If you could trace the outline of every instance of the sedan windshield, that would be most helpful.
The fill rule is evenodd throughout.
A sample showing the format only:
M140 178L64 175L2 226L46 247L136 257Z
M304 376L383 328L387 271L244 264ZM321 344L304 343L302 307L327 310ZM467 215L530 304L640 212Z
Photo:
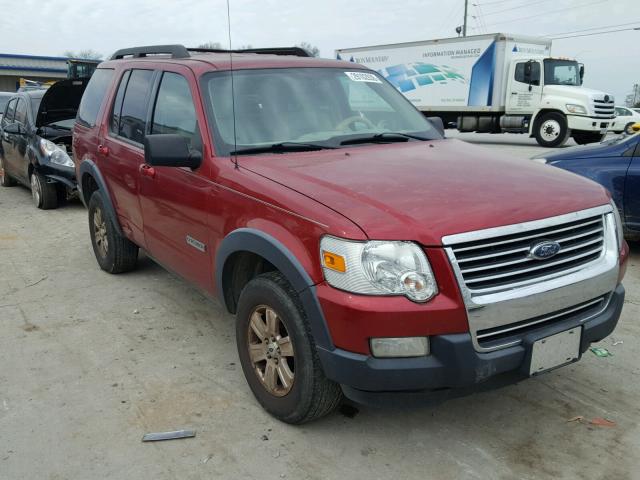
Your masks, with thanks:
M576 61L568 60L546 59L544 61L545 81L545 85L560 85L579 86L581 85L580 72L580 66Z
M383 143L417 141L441 138L439 134L420 112L391 85L372 71L348 71L332 68L290 68L276 69L237 70L233 72L233 90L236 100L233 103L231 72L212 72L203 77L203 87L218 154L225 155L232 153L285 153L291 151L314 150L366 143Z

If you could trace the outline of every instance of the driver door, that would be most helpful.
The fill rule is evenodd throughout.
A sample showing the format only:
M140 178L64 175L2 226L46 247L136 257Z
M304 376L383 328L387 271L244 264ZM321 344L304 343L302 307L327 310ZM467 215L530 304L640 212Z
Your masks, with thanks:
M624 196L624 220L627 227L635 232L640 233L640 139L637 143L633 158L628 169L625 181Z
M542 93L541 78L541 64L537 61L520 61L512 64L511 75L509 86L507 90L507 113L532 114L539 106Z

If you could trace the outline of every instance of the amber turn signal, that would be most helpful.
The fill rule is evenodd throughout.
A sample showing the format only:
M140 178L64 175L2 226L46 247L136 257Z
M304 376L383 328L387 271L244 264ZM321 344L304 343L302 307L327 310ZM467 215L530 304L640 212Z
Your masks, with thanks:
M346 269L345 258L341 256L327 251L322 251L323 262L325 267L333 270L338 272L345 273Z

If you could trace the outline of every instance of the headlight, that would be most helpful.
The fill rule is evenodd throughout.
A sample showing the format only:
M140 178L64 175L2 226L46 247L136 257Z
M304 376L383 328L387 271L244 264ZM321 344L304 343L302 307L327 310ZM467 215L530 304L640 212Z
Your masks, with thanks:
M576 114L580 114L585 115L587 114L587 110L581 105L571 104L566 104L566 108L568 112Z
M619 211L615 203L612 198L611 203L612 208L613 206L613 213L616 225L616 233L618 244L618 249L621 250L623 245L624 237L623 225Z
M50 141L45 139L40 139L40 149L42 153L48 157L49 162L60 165L73 168L75 165L72 159L67 155L66 151L61 148L57 145Z
M345 240L325 235L320 243L321 259L325 278L330 285L349 292L368 295L402 295L416 302L425 302L438 293L436 282L425 254L417 244L411 242L393 241L376 241L362 242Z

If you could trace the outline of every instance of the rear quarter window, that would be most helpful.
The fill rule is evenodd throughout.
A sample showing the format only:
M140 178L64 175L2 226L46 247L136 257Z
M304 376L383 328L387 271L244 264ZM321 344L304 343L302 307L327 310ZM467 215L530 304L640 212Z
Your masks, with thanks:
M82 124L89 127L95 126L97 118L99 112L108 88L112 80L114 73L114 69L97 69L91 78L85 90L78 110L77 121Z
M135 69L131 71L126 87L120 114L118 129L118 135L136 143L143 143L146 132L147 116L148 105L154 72L151 70L139 70Z

